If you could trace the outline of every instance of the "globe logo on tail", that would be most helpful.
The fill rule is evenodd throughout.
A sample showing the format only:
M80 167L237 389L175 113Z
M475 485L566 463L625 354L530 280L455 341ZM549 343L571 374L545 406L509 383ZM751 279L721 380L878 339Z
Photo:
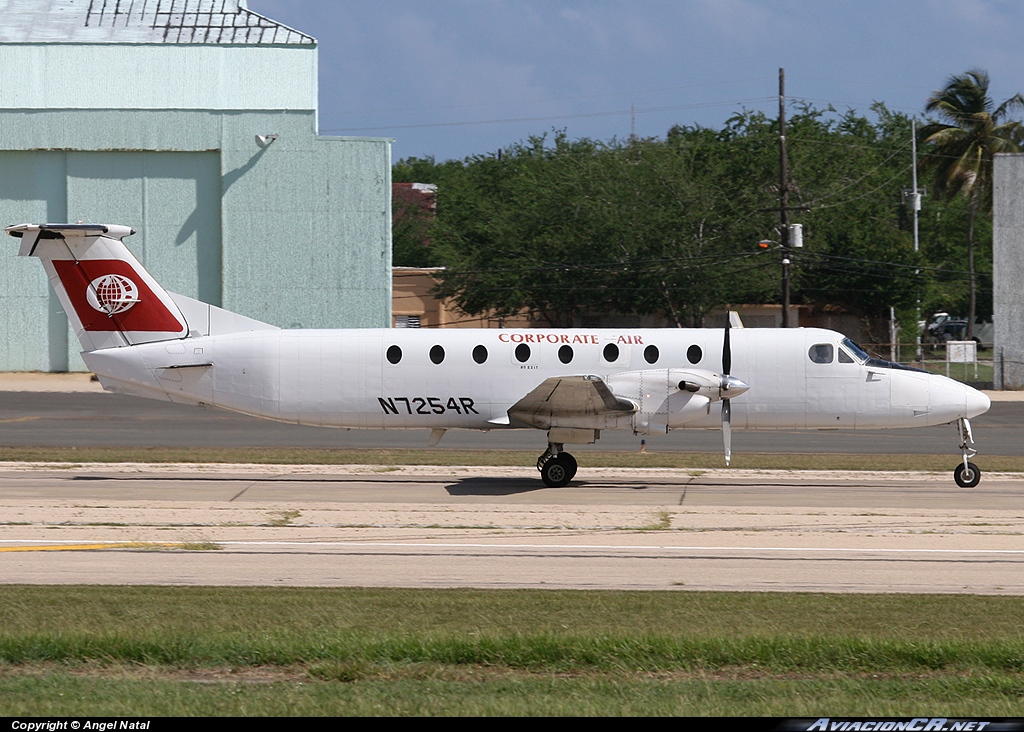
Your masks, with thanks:
M93 280L87 289L86 296L89 305L96 310L109 315L113 315L125 312L139 302L139 293L137 285L131 280L126 277L115 274L107 274Z

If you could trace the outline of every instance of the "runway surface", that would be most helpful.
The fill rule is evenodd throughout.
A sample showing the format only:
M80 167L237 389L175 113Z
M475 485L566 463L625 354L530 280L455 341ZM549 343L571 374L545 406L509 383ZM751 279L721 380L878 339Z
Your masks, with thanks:
M1024 585L1024 476L988 474L976 489L957 489L947 474L823 473L778 471L582 469L566 489L543 489L533 470L510 468L379 468L351 466L59 466L7 464L0 471L0 583L456 587L1022 594Z

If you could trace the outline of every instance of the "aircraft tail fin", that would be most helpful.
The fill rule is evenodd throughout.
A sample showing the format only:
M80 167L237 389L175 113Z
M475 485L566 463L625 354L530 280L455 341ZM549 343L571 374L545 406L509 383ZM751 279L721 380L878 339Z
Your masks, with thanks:
M21 239L20 256L33 256L40 259L51 283L85 351L92 351L115 347L189 337L189 329L184 315L172 298L141 265L121 240L135 232L127 226L79 224L24 224L6 227L7 234Z

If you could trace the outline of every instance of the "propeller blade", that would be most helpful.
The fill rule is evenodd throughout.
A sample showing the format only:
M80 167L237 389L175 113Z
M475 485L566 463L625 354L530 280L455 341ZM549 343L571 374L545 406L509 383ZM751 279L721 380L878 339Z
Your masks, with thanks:
M731 407L729 399L722 399L722 412L723 422L722 426L726 466L729 467L731 460Z
M730 324L729 315L727 312L724 335L723 360L722 364L723 368L722 372L724 377L730 375L731 371L731 364L732 358L730 340Z
M724 339L722 361L722 370L721 387L723 391L729 389L731 385L730 375L732 359L730 337L730 329L731 325L729 313L727 311L724 333ZM730 466L731 458L731 408L730 399L722 398L722 427L726 466Z

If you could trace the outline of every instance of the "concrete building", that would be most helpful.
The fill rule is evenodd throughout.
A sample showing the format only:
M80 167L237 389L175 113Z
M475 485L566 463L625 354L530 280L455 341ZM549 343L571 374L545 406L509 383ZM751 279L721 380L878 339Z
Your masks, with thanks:
M126 224L138 232L125 242L162 284L173 290L282 327L387 327L391 321L391 156L389 139L326 137L317 134L317 44L315 38L249 11L241 0L0 0L0 224L76 221ZM17 243L10 239L0 260L0 370L84 370L75 340L37 262L15 257Z
M1024 179L1024 154L998 154L994 160L993 239L993 269L994 385L996 389L1024 389L1024 285Z
M525 311L514 316L500 317L492 314L468 315L460 311L452 300L439 298L431 292L439 282L434 276L444 268L420 268L399 266L393 268L392 303L393 322L392 327L405 328L549 328L550 324L545 320L532 317Z

